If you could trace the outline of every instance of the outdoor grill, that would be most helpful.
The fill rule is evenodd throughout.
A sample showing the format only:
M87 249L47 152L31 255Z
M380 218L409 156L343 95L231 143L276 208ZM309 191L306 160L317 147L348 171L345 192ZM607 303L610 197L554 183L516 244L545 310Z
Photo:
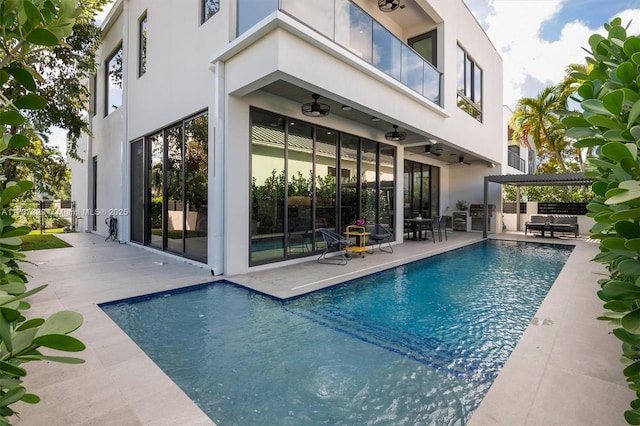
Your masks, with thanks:
M483 230L484 214L484 204L471 204L469 207L469 215L471 219L471 230L481 231ZM495 210L495 205L493 204L488 205L489 217L491 218ZM491 231L491 220L488 221L487 231Z

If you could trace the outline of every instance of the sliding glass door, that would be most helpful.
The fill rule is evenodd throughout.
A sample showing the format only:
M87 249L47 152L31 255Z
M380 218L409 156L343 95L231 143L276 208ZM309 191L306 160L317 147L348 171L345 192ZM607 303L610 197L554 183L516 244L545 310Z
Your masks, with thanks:
M324 228L340 233L361 218L366 219L367 223L380 223L392 228L394 191L395 147L257 109L251 109L251 143L250 252L250 266L312 254L324 248L319 229Z
M208 186L208 117L206 113L182 121L137 141L131 143L131 240L136 242L200 261L207 262Z

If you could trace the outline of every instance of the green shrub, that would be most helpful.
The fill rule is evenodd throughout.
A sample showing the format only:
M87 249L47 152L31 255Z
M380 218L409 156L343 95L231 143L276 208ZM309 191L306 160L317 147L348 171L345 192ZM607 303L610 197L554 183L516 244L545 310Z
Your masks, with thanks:
M68 311L57 312L46 319L38 318L27 319L26 311L30 306L25 299L47 287L41 286L27 291L27 276L19 266L26 256L19 251L22 242L20 237L32 231L30 226L19 225L10 208L12 202L31 190L34 184L30 181L13 181L3 175L8 162L21 160L12 154L12 150L29 146L33 130L23 111L43 109L49 101L36 93L38 82L42 80L33 67L26 65L31 51L60 45L65 37L69 36L79 11L76 0L21 1L15 0L0 1L0 83L3 99L0 105L0 163L3 167L0 189L0 279L0 424L9 424L9 418L17 413L10 407L16 402L37 403L40 399L35 395L27 392L22 379L27 374L24 363L41 360L70 363L80 363L84 361L77 358L47 355L41 348L72 352L82 351L85 347L83 343L68 334L81 326L83 320L80 314Z
M640 36L628 36L619 19L615 19L605 26L607 37L595 34L589 38L590 53L588 74L577 73L571 75L582 82L577 92L583 113L565 117L562 122L569 128L567 135L576 139L575 148L594 147L595 156L588 160L589 170L585 173L594 179L592 187L595 197L588 205L589 215L594 218L596 223L591 230L591 237L600 240L600 253L593 259L606 265L610 276L599 281L601 288L598 292L599 298L603 300L606 311L600 318L610 323L613 328L613 334L622 341L622 352L623 372L631 389L636 392L636 399L631 402L631 409L623 413L627 423L635 425L640 424L640 168L638 153L640 135Z

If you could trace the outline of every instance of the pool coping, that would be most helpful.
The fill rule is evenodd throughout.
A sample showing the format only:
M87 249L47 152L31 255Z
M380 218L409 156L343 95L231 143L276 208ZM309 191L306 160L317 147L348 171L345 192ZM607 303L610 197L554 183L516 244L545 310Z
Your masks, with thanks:
M214 424L108 317L97 305L101 303L223 279L278 297L291 297L384 269L481 240L477 233L449 233L449 240L441 243L423 242L408 242L394 246L396 255L376 254L365 259L354 259L344 268L321 265L314 261L237 276L212 277L207 269L139 246L103 242L101 237L90 234L69 234L61 236L75 248L28 252L28 258L38 266L28 267L32 285L48 282L50 287L32 298L32 315L46 315L61 309L75 310L83 314L86 322L75 334L87 344L87 350L81 354L88 361L80 366L32 364L28 366L27 389L40 395L42 403L31 406L22 404L17 407L22 414L15 425L67 425L71 424L166 425L180 424L201 425ZM606 324L594 319L601 313L602 305L595 295L598 274L603 272L602 266L589 261L597 251L597 244L588 241L555 239L552 243L571 244L576 247L537 313L539 325L531 324L471 420L470 425L522 425L625 424L622 414L634 394L626 387L619 362L620 346ZM491 238L552 242L518 235L500 234Z

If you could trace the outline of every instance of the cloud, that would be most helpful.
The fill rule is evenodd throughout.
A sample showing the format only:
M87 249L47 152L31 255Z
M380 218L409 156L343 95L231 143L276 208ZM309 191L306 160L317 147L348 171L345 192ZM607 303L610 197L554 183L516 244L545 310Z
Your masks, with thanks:
M569 0L495 0L491 1L467 0L467 4L474 13L503 59L504 91L503 103L513 108L519 98L536 96L544 87L555 84L563 79L566 66L575 63L584 64L587 53L581 48L588 47L588 39L595 31L604 34L604 27L590 28L583 22L579 20L564 23L557 41L548 41L541 38L540 34L544 23L558 18L564 2ZM613 15L605 18L606 22L617 16L621 18L624 26L631 20L631 25L628 30L628 34L640 34L640 9L629 9L617 13L612 9Z

